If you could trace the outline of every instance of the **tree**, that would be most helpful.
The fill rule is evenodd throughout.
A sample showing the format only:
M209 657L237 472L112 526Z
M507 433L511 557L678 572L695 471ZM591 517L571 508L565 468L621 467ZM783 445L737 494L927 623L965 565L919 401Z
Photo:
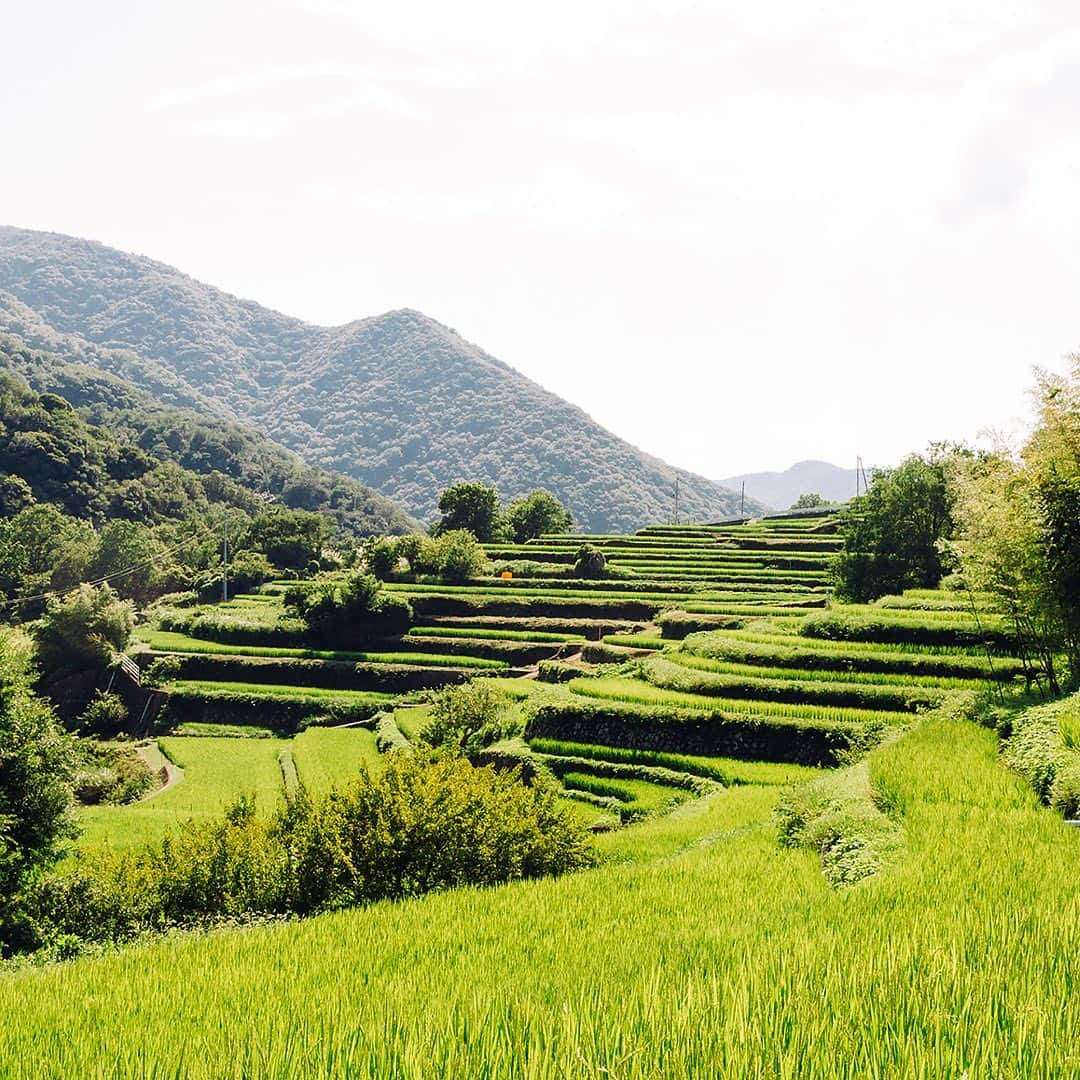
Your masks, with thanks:
M84 584L66 596L49 600L44 616L32 626L38 660L46 674L72 670L76 671L107 665L116 653L122 652L130 640L134 624L132 604L122 599L106 584L99 586Z
M514 543L522 543L549 533L567 532L573 528L573 519L569 510L549 491L538 489L510 503L504 519Z
M438 572L444 581L454 583L462 583L479 574L484 564L484 553L477 540L470 531L462 529L448 532L440 536L436 541L438 552Z
M942 445L933 445L927 455L912 454L895 468L875 470L870 491L852 501L850 512L842 519L844 545L834 565L838 593L849 600L865 602L909 588L937 586L946 569L940 542L952 534L952 500L945 481L949 463L966 451Z
M263 553L277 567L284 570L303 571L320 559L324 545L329 538L330 530L326 519L317 514L305 511L278 508L259 515L252 521L247 539L247 545Z
M1051 692L1057 693L1061 686L1055 666L1058 654L1065 653L1072 681L1080 681L1080 358L1072 357L1070 374L1061 376L1036 371L1037 426L1018 455L1003 445L992 455L953 471L950 478L958 527L952 550L958 559L964 580L972 587L990 591L1000 600L1025 655L1035 656L1046 675Z
M71 781L76 761L73 741L62 732L52 711L30 688L29 645L18 632L0 631L0 951L5 953L32 945L33 929L25 912L26 890L40 872L54 862L62 852L64 840L75 833L71 814Z
M483 544L497 539L499 528L499 498L495 489L476 482L462 482L445 489L440 495L438 507L444 517L432 527L432 534L436 536L455 530L467 529Z
M824 497L817 493L804 493L799 496L795 503L791 505L790 509L795 510L812 509L831 505Z

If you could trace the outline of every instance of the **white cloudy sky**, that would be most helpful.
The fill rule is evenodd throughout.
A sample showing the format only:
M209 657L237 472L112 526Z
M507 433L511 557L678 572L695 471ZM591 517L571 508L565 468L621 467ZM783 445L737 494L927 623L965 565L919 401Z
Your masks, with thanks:
M582 407L619 434L677 464L716 477L815 457L886 464L938 437L961 438L1023 414L1032 364L1060 368L1062 355L1080 346L1080 11L1072 0L852 0L579 0L575 2L272 0L54 2L4 3L3 167L0 171L0 222L83 235L161 259L219 286L312 321L333 324L403 306L419 308Z

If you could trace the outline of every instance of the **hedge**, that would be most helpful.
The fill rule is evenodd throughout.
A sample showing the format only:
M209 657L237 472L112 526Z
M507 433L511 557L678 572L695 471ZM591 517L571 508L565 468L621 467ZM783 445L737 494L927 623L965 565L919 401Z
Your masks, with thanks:
M382 707L382 701L331 701L299 697L259 696L236 691L182 689L170 691L164 708L159 718L164 724L173 725L192 722L231 725L259 725L284 733L293 733L307 725L321 720L330 723L358 722L372 719Z
M542 737L585 743L598 743L620 747L821 766L837 764L844 752L866 748L880 738L883 729L874 726L770 717L740 716L708 711L584 701L540 704L527 723L526 738Z
M881 686L872 684L832 683L828 681L760 678L733 674L707 672L682 666L660 657L650 657L641 664L642 676L650 683L661 688L706 695L794 704L807 704L904 712L913 712L938 705L943 695L940 690Z
M831 612L826 614L814 615L805 619L799 632L803 637L848 641L877 642L887 644L909 644L933 646L978 647L986 646L1006 653L1015 647L1015 637L1003 628L979 627L975 623L910 622L891 621L887 618Z
M182 654L175 657L179 665L175 678L200 681L261 683L342 690L364 690L391 693L399 693L461 683L478 672L474 669L397 664L357 663L303 659L216 656L205 654ZM483 669L484 675L500 675L500 671Z
M677 640L685 638L688 634L706 630L735 629L741 628L745 621L745 617L702 613L691 613L680 610L671 610L662 613L656 620L663 638Z

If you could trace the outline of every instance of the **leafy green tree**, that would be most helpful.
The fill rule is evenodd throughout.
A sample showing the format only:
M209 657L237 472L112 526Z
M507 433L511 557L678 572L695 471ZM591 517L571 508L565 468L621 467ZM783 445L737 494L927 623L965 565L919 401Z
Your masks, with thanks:
M0 633L0 951L6 953L34 945L34 932L26 911L26 891L38 875L61 855L64 841L75 832L71 813L71 779L77 762L73 741L62 732L51 709L32 692L28 642L23 635L8 630Z
M959 532L951 547L959 562L964 580L972 587L992 592L1000 600L1025 654L1034 658L1045 673L1052 693L1061 689L1055 661L1064 652L1072 681L1080 681L1080 358L1073 358L1070 375L1059 376L1037 371L1038 423L1019 455L1003 447L994 454L954 470L950 477Z
M494 488L475 482L462 482L445 489L440 495L438 507L443 516L432 528L432 534L436 536L452 531L464 529L469 530L483 544L497 539L500 525L499 516L500 508L498 494Z
M154 593L156 585L165 577L165 568L158 564L165 549L149 528L137 522L118 520L109 522L98 532L96 548L87 567L87 574L92 580L120 574L112 582L113 588L121 595L143 603Z
M800 495L796 501L791 505L790 510L814 509L831 505L824 497L817 493L805 493Z
M42 618L32 626L38 661L46 675L67 671L77 671L106 665L128 645L134 627L133 610L131 601L121 600L109 585L94 586L85 584L63 597L51 599Z
M302 510L291 510L278 508L258 515L251 523L247 545L263 553L277 568L299 572L318 562L325 544L329 538L330 530L324 517Z
M464 583L481 572L484 564L484 553L478 541L469 530L459 529L444 533L436 540L437 552L438 572L442 580L451 583Z
M510 503L503 519L514 543L522 543L546 534L569 532L573 527L573 519L569 510L549 491L538 489Z
M844 546L833 566L839 595L863 603L907 588L936 586L946 569L941 543L952 534L952 500L945 481L949 463L964 451L935 444L927 455L912 454L895 468L875 470L870 491L854 500L842 523Z
M387 580L393 573L399 561L399 541L391 538L383 537L375 540L367 547L365 555L366 564L371 573L380 580Z

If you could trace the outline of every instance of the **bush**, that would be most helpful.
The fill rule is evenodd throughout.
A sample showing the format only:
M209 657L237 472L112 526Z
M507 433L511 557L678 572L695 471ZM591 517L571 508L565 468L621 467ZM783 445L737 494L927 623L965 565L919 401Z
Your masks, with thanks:
M744 625L745 620L734 616L695 614L679 610L670 610L662 612L655 621L661 630L661 636L666 639L680 640L691 634L710 630L729 629L738 629Z
M92 734L106 737L115 735L125 730L129 716L127 707L122 699L116 693L98 691L79 719L79 727L83 734Z
M436 542L438 550L438 571L442 579L449 583L462 583L479 574L483 567L485 559L481 546L471 533L462 529L443 533Z
M594 545L585 543L578 550L575 562L575 576L588 579L599 579L605 576L606 558L603 552Z
M301 793L270 819L256 815L253 801L241 799L218 822L190 823L155 844L117 854L108 849L96 852L76 874L51 882L38 892L38 914L54 934L74 934L91 941L124 938L141 930L204 924L224 919L293 914L308 915L465 884L480 885L559 874L593 864L594 857L584 834L547 786L522 786L516 773L474 768L459 757L432 763L412 754L392 754L378 777L363 772L349 784L315 801Z
M404 598L383 592L381 582L369 573L354 574L343 581L327 581L308 588L292 588L286 594L283 602L305 622L313 640L340 644L403 634L412 622L412 608Z
M365 564L370 573L379 580L387 580L394 572L399 561L399 541L384 537L373 541L365 551Z
M472 682L459 686L443 688L434 695L430 717L420 732L420 739L431 747L453 754L474 755L490 744L516 733L519 725L512 713L512 706L505 695L486 682Z
M104 746L84 743L82 767L76 772L73 785L75 797L86 806L104 803L118 805L134 801L147 792L155 783L154 773L133 748Z
M134 626L132 603L120 599L108 585L94 586L85 583L67 596L49 601L44 615L32 628L37 650L38 661L46 674L105 666L128 645Z

